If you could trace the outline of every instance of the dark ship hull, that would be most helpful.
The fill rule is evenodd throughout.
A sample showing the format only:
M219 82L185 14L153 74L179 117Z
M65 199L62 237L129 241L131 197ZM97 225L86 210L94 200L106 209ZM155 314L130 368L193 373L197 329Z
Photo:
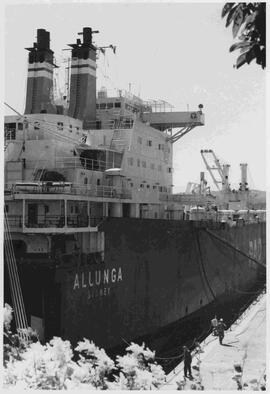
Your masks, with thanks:
M233 299L253 287L264 269L247 255L264 264L266 259L266 228L265 223L241 224L231 227L224 223L118 218L109 218L102 225L101 229L105 234L105 245L104 260L97 257L89 259L83 257L78 249L78 256L67 256L60 260L45 259L38 256L20 255L20 251L16 248L23 293L28 317L33 316L42 319L45 340L55 335L60 335L74 343L84 337L91 339L99 346L109 349L123 343L123 338L128 341L153 333L160 329L203 309L211 302L223 299Z

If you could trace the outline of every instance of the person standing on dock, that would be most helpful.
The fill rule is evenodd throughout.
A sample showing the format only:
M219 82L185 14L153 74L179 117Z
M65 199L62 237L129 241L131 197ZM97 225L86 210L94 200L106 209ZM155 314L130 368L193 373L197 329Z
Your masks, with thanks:
M183 346L184 354L183 352L184 362L184 376L187 377L187 372L189 373L189 377L192 378L191 367L192 358L190 350L185 346Z
M217 335L217 329L218 321L216 315L211 321L212 331L213 335Z
M219 338L219 342L221 345L224 337L224 332L226 328L225 322L224 324L222 317L221 319L220 317L220 319L217 326L217 331Z

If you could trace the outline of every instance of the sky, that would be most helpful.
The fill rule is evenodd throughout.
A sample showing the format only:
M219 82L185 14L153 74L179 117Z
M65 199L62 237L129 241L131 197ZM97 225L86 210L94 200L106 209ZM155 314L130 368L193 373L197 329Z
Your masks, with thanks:
M230 182L233 188L237 187L240 181L240 163L248 163L249 188L266 190L266 121L266 72L254 63L244 66L237 70L233 67L238 53L229 54L229 48L233 42L231 28L225 28L225 21L221 19L222 3L179 3L175 2L161 3L140 2L134 3L127 2L103 3L33 1L5 6L4 29L5 53L5 101L20 112L24 111L27 69L27 52L24 48L31 46L36 39L36 29L43 28L51 32L51 47L55 54L57 64L62 67L58 72L61 84L64 85L64 61L71 52L62 50L70 43L74 43L83 27L91 27L100 32L93 37L97 46L116 45L116 55L107 51L106 56L100 55L98 62L98 87L105 86L109 89L131 89L133 93L144 99L162 99L174 105L176 111L197 110L199 104L204 104L205 126L196 128L174 144L174 192L184 191L188 182L199 182L200 171L205 171L210 185L212 185L210 177L206 170L200 154L200 149L212 149L222 163L230 164ZM5 114L13 114L7 110Z

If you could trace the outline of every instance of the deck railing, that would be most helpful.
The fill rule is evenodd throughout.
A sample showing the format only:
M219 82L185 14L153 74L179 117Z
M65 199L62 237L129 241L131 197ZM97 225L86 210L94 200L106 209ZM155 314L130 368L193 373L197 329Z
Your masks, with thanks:
M24 226L27 228L61 228L65 227L65 219L64 215L38 215L34 217L30 217L26 215L25 220ZM68 215L66 222L66 227L76 228L87 227L96 227L103 219L103 217L93 217L86 215ZM8 220L10 228L23 228L23 215L8 215Z
M84 196L95 197L107 198L126 199L131 199L132 195L130 190L118 187L107 186L91 185L75 185L70 183L60 182L51 182L42 182L22 183L10 185L6 185L5 192L9 191L15 194L21 193L30 194L63 194Z
M53 169L48 167L49 163L48 160L39 160L38 163L39 167L47 170L48 171L56 171L62 169L77 169L77 168L103 172L108 169L115 168L119 168L121 165L121 160L115 161L110 161L100 160L85 158L81 158L77 156L72 157L71 155L66 157L60 157L56 159L53 163ZM25 160L25 169L32 169L34 170L37 166L37 162L33 160Z

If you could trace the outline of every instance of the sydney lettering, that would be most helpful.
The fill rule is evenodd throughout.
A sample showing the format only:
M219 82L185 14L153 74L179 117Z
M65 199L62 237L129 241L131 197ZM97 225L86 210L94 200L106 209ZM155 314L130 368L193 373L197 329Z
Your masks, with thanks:
M121 267L118 268L106 269L86 272L76 273L74 281L73 290L84 288L92 288L102 286L104 286L115 283L120 282L123 280Z

